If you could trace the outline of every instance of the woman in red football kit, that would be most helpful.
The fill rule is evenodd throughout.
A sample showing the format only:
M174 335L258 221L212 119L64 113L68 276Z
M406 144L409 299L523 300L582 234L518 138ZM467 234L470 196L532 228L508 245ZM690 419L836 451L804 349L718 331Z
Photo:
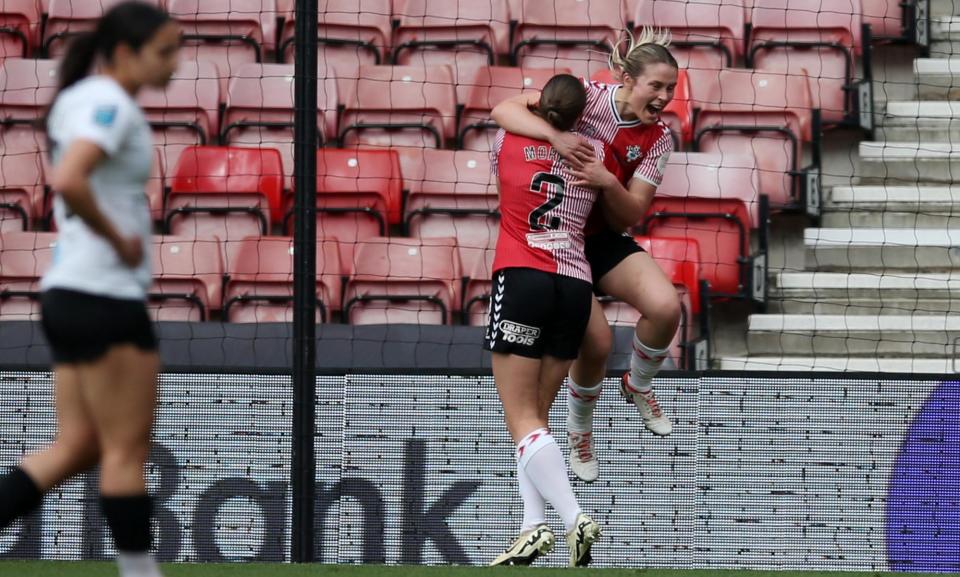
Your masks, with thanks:
M629 34L629 47L622 55L619 44L614 47L609 63L623 84L611 85L584 81L588 101L575 133L560 131L527 109L539 96L528 92L500 103L494 110L491 117L508 132L548 141L572 166L578 185L590 186L602 191L604 203L613 209L602 213L595 211L587 230L586 251L596 288L636 308L642 315L636 326L630 370L622 380L621 391L627 401L636 405L647 428L659 436L672 433L672 422L663 414L652 389L652 379L660 369L679 324L680 304L677 292L657 264L624 232L643 218L659 185L673 142L669 129L660 119L661 110L672 100L679 67L667 48L670 34L646 28L638 39ZM571 368L568 386L568 428L571 468L579 478L590 483L598 477L598 467L593 448L592 416L612 346L612 334L598 301L594 298L587 332L577 360ZM583 136L595 138L610 146L621 164L623 179L619 179L600 163Z
M517 478L523 506L523 520L519 537L492 564L528 564L552 548L555 538L545 521L545 505L549 501L564 522L572 567L589 564L592 544L600 536L600 526L581 511L568 480L563 456L548 428L548 412L579 349L591 314L592 288L590 267L585 254L584 229L599 194L596 188L578 185L570 166L548 142L500 131L492 155L492 166L498 180L502 218L493 267L494 275L486 347L492 351L493 372L507 427L516 446ZM557 75L548 82L531 112L559 132L572 129L586 104L586 91L580 80L570 75ZM618 172L618 163L599 140L584 139L592 154Z

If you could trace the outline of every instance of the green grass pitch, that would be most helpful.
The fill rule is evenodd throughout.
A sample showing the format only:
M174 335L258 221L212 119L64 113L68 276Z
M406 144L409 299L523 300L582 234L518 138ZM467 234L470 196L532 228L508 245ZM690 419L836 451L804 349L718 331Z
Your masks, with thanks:
M309 565L274 564L166 564L163 569L166 577L318 577L323 576L350 577L518 577L522 575L533 577L707 577L934 577L934 574L861 572L860 573L775 571L680 570L654 569L606 569L602 568L568 569L510 567L500 568L471 567L380 566L372 565L346 566L313 564ZM116 577L117 571L113 563L97 562L3 561L0 565L0 577Z

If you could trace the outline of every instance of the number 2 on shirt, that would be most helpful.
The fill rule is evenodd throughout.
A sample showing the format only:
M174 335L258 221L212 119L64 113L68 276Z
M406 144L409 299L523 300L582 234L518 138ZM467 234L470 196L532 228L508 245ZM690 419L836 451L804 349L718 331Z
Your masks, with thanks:
M539 172L533 175L530 187L531 191L540 194L544 194L548 196L547 200L532 211L529 216L529 222L531 230L543 231L560 229L562 222L560 216L548 216L549 212L562 204L565 192L565 183L561 176L544 172ZM549 196L552 190L554 192L553 196Z

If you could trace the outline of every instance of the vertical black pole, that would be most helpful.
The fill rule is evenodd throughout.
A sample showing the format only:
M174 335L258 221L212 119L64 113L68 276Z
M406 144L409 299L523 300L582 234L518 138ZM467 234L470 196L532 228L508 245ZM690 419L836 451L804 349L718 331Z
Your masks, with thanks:
M291 561L300 563L313 561L314 544L315 458L314 453L315 381L316 241L317 236L315 212L316 202L317 116L317 48L318 0L296 0L295 81L295 127L294 178L295 194L293 366L292 374L293 394L293 412L291 472L292 508Z

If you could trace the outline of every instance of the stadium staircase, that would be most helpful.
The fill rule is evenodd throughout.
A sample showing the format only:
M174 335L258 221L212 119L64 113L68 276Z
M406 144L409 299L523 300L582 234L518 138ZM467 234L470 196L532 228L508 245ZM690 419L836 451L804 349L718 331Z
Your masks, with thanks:
M936 0L931 4L931 54L913 60L915 99L879 102L875 139L859 142L859 167L851 186L837 186L825 191L825 206L819 227L803 230L804 270L771 273L771 304L766 314L752 314L748 320L747 356L721 357L720 368L742 370L817 371L879 371L905 373L953 373L960 348L960 174L960 1Z

